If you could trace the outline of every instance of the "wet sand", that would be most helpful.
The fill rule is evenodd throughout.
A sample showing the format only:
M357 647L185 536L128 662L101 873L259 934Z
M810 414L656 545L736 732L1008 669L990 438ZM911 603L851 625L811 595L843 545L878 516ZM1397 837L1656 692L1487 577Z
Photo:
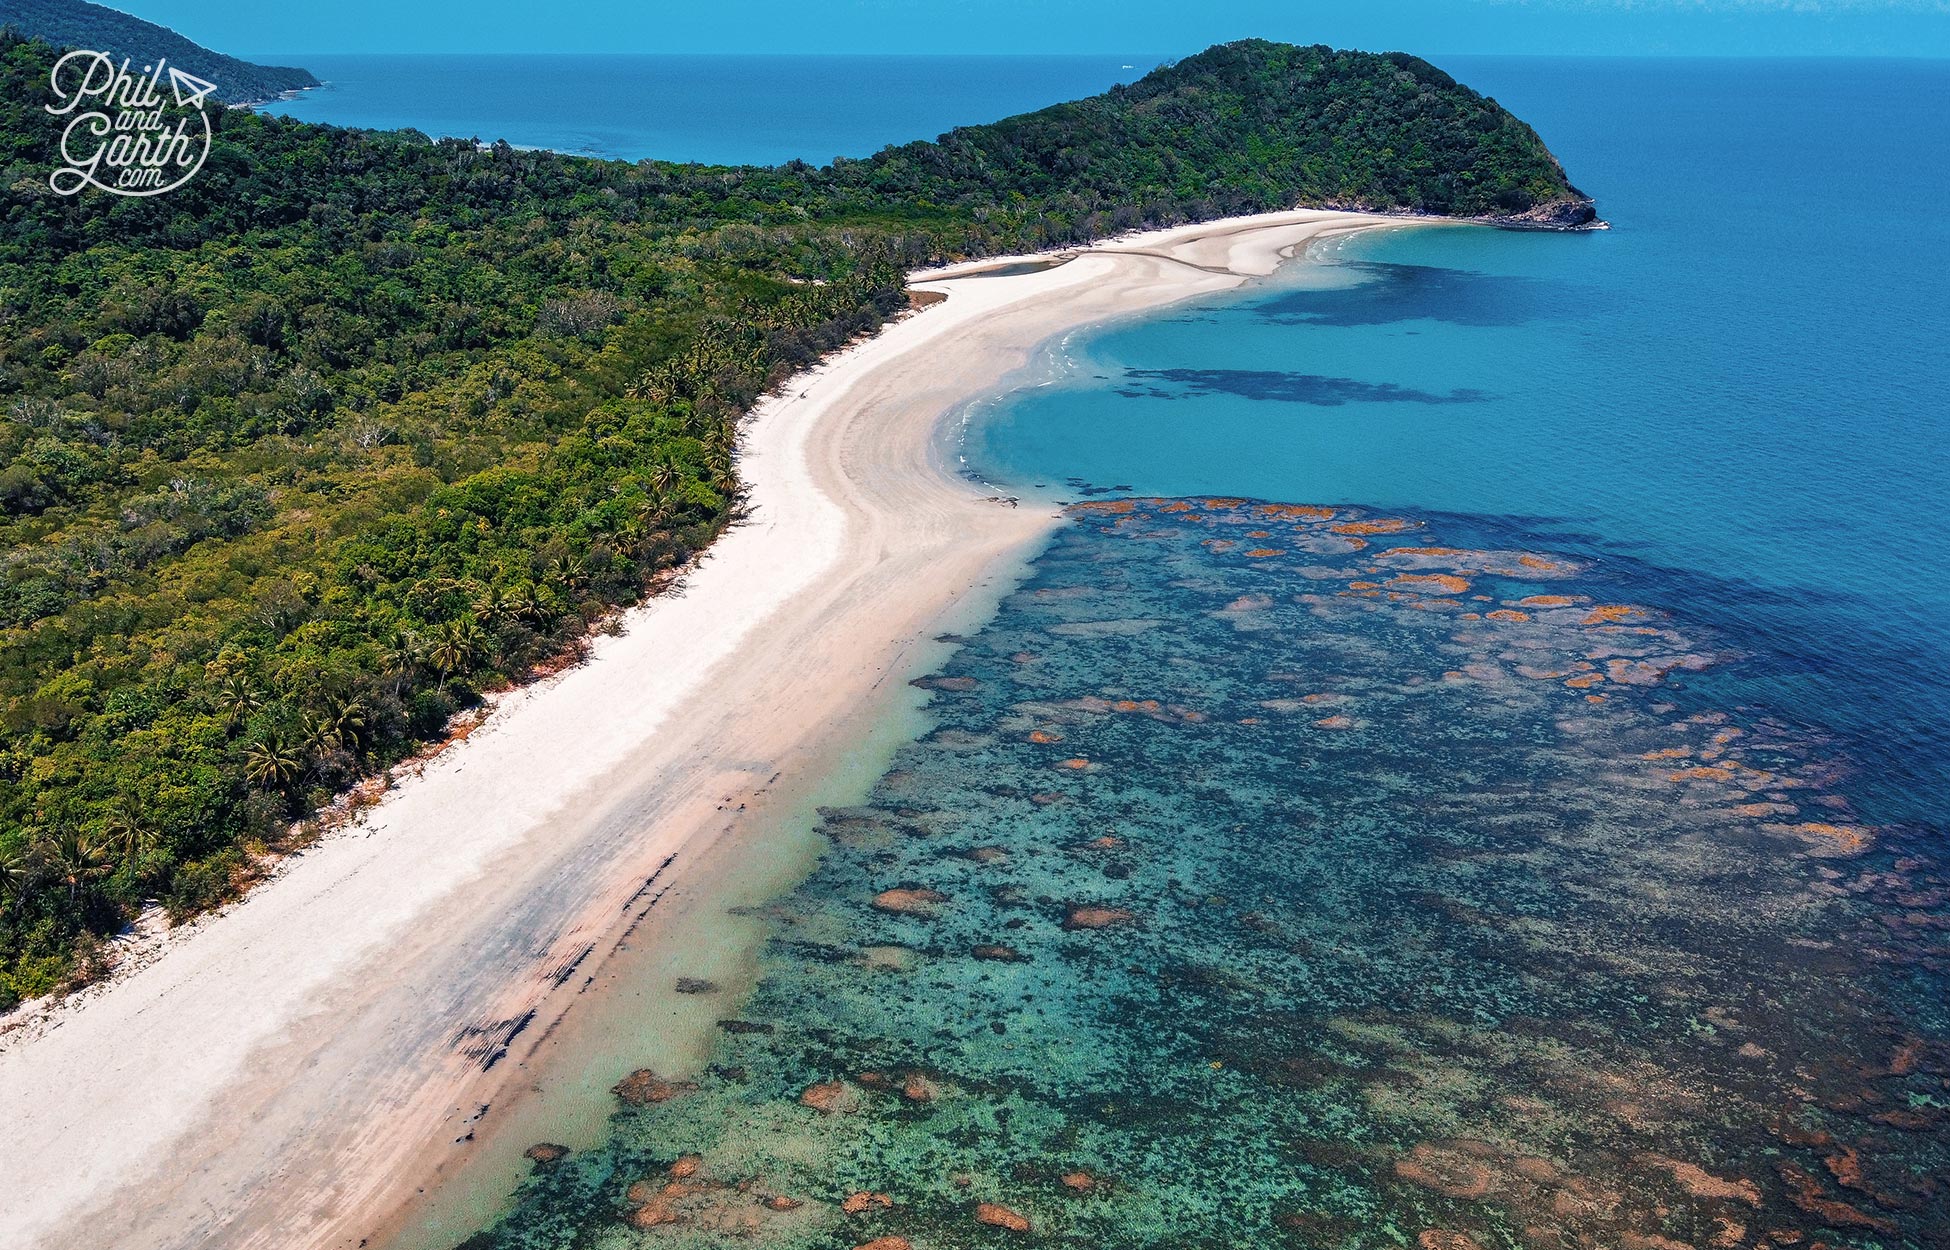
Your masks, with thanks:
M719 978L734 997L757 931L725 908L784 886L810 861L809 808L847 783L846 762L910 698L904 684L940 654L933 638L1000 596L1057 523L1049 510L994 501L946 464L934 433L941 416L1023 367L1039 342L1077 326L1239 284L1319 235L1402 220L1298 211L1113 240L1050 269L957 279L954 269L916 279L946 297L796 379L752 417L740 447L752 516L718 542L680 588L630 612L584 666L507 698L484 727L401 784L359 825L330 837L237 905L171 938L144 966L0 1039L0 1113L16 1144L0 1162L0 1246L354 1247L440 1221L440 1202L459 1220L502 1189L543 1107L601 1117L608 1085L632 1066L678 1075L701 1056L723 999L671 992L675 974Z

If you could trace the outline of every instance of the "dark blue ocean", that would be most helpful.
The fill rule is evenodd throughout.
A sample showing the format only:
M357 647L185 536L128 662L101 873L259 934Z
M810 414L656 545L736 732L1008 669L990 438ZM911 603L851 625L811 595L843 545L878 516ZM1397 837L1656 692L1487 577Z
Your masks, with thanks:
M1950 411L1949 63L1454 60L1443 64L1535 124L1615 229L1576 237L1442 226L1358 235L1243 291L1071 335L966 416L959 437L973 475L1075 504L1019 589L923 685L933 721L857 806L825 812L819 866L764 913L771 934L750 996L725 995L716 1050L700 1069L642 1047L604 1142L541 1163L469 1250L746 1244L877 1249L1289 1247L1293 1250L1923 1250L1950 1242L1950 865L1944 856L1950 749L1950 463L1941 446ZM764 151L811 157L915 136L921 105L893 91L836 128L825 96ZM1024 80L998 71L996 91L927 101L927 130L993 115ZM754 150L701 118L699 160Z
M417 128L435 137L473 138L594 156L733 164L779 164L796 158L822 164L838 156L863 157L891 143L933 138L954 126L992 120L1133 81L1158 63L1156 56L755 56L631 54L599 55L319 55L292 53L275 62L305 65L326 85L263 110L315 122L362 128Z

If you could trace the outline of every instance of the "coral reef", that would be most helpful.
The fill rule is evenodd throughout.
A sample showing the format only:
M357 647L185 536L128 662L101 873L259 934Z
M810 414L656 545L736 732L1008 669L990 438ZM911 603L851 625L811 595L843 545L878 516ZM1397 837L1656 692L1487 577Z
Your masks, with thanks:
M1933 841L1858 811L1843 744L1742 700L1750 661L1730 641L1688 622L1685 599L1651 569L1543 546L1490 521L1206 498L1083 504L1000 613L929 680L934 729L900 754L864 805L827 814L828 852L809 880L773 905L762 980L699 1073L626 1078L609 1141L537 1168L509 1213L469 1250L748 1244L823 1250L955 1250L1007 1246L1333 1250L1921 1250L1950 1228L1950 882Z

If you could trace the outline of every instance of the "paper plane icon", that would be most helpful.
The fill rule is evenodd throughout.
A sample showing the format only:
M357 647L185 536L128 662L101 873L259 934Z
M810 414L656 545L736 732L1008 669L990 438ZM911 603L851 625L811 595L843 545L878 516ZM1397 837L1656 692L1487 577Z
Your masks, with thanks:
M217 89L215 84L185 73L173 66L168 66L168 73L177 104L182 107L202 107L205 97Z

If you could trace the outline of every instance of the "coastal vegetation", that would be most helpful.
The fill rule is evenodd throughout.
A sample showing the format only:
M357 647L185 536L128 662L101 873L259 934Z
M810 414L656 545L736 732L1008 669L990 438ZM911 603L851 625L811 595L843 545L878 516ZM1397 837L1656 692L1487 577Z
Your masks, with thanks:
M454 714L573 655L590 630L667 578L738 515L737 422L769 388L905 308L904 272L918 262L1078 242L1120 230L1307 203L1576 224L1591 210L1529 127L1421 60L1251 41L1215 48L1097 97L824 167L742 168L593 160L402 132L358 132L224 110L207 163L188 185L158 198L61 197L47 187L59 136L42 109L53 46L0 33L0 575L0 1009L101 969L104 943L154 899L176 921L231 898L309 814L443 734Z
M0 27L58 46L102 51L118 61L126 58L136 72L160 59L216 84L215 97L227 103L259 102L320 85L314 75L302 68L261 65L215 52L167 28L120 11L83 0L0 0Z

